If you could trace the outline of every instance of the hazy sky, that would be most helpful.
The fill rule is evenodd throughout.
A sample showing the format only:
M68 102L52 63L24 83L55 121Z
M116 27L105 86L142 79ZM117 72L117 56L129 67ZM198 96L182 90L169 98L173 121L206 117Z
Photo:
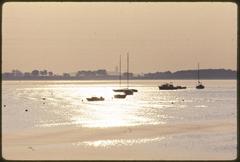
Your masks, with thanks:
M113 71L119 62L119 55L122 54L123 64L123 72L126 68L126 53L129 52L130 56L130 71L135 73L146 72L166 71L168 70L173 71L196 68L199 61L201 68L224 68L236 70L237 56L237 5L233 3L201 2L184 3L142 2L116 2L64 2L60 3L54 2L8 2L3 5L2 34L2 64L3 72L10 71L13 69L18 69L22 71L31 71L34 69L44 70L43 69L51 70L58 73L67 72L74 72L80 70L93 70L101 68Z

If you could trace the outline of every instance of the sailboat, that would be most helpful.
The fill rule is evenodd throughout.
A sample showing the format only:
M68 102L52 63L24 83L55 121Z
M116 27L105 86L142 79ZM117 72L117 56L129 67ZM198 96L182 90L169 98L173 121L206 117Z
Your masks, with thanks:
M199 63L198 65L198 86L197 84L196 89L204 89L205 88L203 84L200 82L199 77L200 79L199 68Z
M127 89L131 91L133 92L131 93L135 92L139 92L138 91L137 89L129 89L129 53L127 53Z
M130 89L128 88L129 86L129 55L127 52L127 88L125 88L115 89L112 91L117 92L122 92L126 95L133 95L133 92L137 92L137 90L135 89ZM120 66L119 64L120 70L119 78L120 82L120 87L121 85L121 54L120 57Z
M119 85L121 88L121 54L120 56L119 69ZM123 99L126 98L126 94L117 94L113 96L115 97L113 98L119 98ZM123 89L119 88L121 89L115 89L112 91L117 92L124 92Z

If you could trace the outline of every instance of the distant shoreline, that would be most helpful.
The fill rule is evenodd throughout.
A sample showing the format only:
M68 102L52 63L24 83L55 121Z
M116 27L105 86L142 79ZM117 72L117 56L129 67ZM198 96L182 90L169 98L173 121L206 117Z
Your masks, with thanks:
M66 73L61 74L63 75L55 74L53 72L49 72L46 70L34 70L31 72L24 72L24 73L18 70L12 70L12 72L6 72L2 74L2 80L119 80L119 76L117 72L114 73L116 74L110 74L112 73L104 69L101 69L93 71L85 70L78 71L74 74ZM180 70L182 71L170 72L172 71L160 72L146 73L139 75L141 74L125 73L127 72L122 73L122 77L121 78L122 80L126 80L128 75L130 80L197 80L198 72L197 70ZM200 80L228 80L237 79L237 71L232 70L228 69L201 69L200 71L199 69L200 76Z
M117 80L116 81L119 79L2 79L2 81L95 81L93 80L100 81L108 81L115 80L113 81ZM146 79L130 79L133 80L198 80L196 79L148 79L144 78ZM216 78L204 79L204 78L200 80L237 80L237 78Z

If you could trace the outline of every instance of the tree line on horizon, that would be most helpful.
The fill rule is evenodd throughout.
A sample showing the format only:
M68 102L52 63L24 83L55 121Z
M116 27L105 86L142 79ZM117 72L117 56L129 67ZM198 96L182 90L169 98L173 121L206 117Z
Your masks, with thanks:
M119 78L118 74L111 74L104 69L92 70L85 70L77 71L77 72L73 74L67 73L63 73L62 75L56 74L54 72L46 70L34 70L30 72L22 72L19 70L15 69L11 71L13 72L6 72L2 73L2 79L5 80L60 80L72 80L77 79L75 80L82 79L117 79ZM136 75L132 73L129 73L126 72L122 74L122 79L126 79L128 73L129 79L134 79L196 79L197 77L197 70L182 70L180 71L173 72L169 71L163 72L145 73L141 75ZM199 70L201 79L236 79L237 77L237 72L233 70L227 69L201 69L200 72Z

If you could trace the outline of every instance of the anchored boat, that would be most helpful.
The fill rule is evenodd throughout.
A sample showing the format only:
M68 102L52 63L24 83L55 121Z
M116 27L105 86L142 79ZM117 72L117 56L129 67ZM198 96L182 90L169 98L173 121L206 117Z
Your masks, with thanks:
M173 90L182 89L186 89L186 87L184 86L175 86L171 83L166 83L164 84L160 86L159 85L159 90Z
M129 55L127 52L127 88L114 89L113 91L116 92L122 92L127 95L133 95L134 92L138 92L138 90L134 89L129 89ZM120 56L120 63L119 68L120 66L119 70L120 68L119 77L119 81L120 81L119 83L121 88L121 54Z
M96 97L86 98L88 102L89 101L104 101L104 99L101 95L101 97Z
M200 78L199 65L198 63L198 86L197 84L196 89L204 89L205 88L203 84L201 83L199 78Z
M114 99L115 98L123 99L126 98L127 95L125 94L118 94L114 95Z

